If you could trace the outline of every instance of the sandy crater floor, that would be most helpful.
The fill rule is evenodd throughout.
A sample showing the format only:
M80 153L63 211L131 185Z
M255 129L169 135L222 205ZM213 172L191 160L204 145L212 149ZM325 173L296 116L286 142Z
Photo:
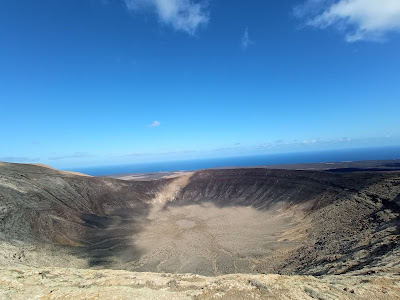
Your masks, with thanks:
M141 254L140 259L130 265L131 270L145 271L191 273L206 275L211 275L235 273L251 273L256 271L258 265L277 264L276 257L297 246L296 242L287 232L296 227L297 223L293 216L281 213L278 209L265 212L249 207L228 207L220 208L210 203L204 203L200 205L170 206L164 209L162 205L155 205L149 215L143 230L131 241Z

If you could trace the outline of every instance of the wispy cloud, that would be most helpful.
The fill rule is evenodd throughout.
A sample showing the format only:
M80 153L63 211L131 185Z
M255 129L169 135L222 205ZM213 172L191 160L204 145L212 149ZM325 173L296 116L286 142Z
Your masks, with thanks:
M191 35L195 34L199 27L207 25L209 21L209 12L207 8L207 1L205 0L196 1L188 0L123 0L129 10L135 12L155 12L158 17L160 23L170 26L176 30L185 32Z
M133 157L141 157L151 155L151 154L143 152L131 152L133 153L129 153L124 156Z
M155 121L148 126L150 127L158 127L162 124L158 121Z
M319 141L315 139L310 139L312 140L304 140L300 143L304 145L311 144L315 144Z
M85 152L76 152L72 154L71 154L56 156L49 157L49 160L60 160L74 158L84 158L93 157L93 155L89 153Z
M321 29L332 28L342 32L348 42L353 42L365 40L374 41L383 41L389 32L400 32L400 0L306 0L304 3L294 8L294 13L296 17L303 19L306 25Z
M324 140L318 138L302 139L294 139L288 140L280 139L273 141L269 142L265 142L257 144L243 145L237 145L235 144L231 146L222 147L214 149L213 151L218 152L232 153L237 154L241 153L245 154L252 153L275 153L291 151L298 151L311 150L321 148L321 149L325 148L334 147L338 145L346 145L353 141L352 139L345 137L340 139Z
M243 35L241 39L241 45L243 50L245 50L254 43L250 38L249 35L248 27L246 27L246 28Z
M339 138L323 139L316 137L293 139L280 139L251 144L241 143L235 143L206 148L198 149L160 150L138 151L130 153L121 154L121 157L130 157L140 161L160 160L173 158L177 160L183 160L187 158L216 157L221 157L269 154L285 153L297 151L301 152L353 148L371 147L371 145L392 146L399 145L400 137L389 137L385 135L380 137L372 138L357 138L343 137Z
M134 157L140 157L161 156L178 155L187 154L197 153L197 150L188 149L190 150L186 150L166 151L159 151L151 152L153 151L145 152L134 152L126 154L123 156Z
M40 160L40 158L22 157L0 157L0 161L16 163L24 163L39 162Z

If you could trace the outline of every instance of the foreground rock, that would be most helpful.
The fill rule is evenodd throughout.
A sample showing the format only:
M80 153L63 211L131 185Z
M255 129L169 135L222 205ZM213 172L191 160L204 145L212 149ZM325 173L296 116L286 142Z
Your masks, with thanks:
M254 275L236 274L213 277L206 277L198 275L186 274L182 275L174 274L138 273L125 271L49 268L37 269L19 268L0 270L0 299L7 299L160 299L228 299L232 300L259 299L383 299L400 299L400 283L397 276L350 276L346 275L314 277L310 276Z

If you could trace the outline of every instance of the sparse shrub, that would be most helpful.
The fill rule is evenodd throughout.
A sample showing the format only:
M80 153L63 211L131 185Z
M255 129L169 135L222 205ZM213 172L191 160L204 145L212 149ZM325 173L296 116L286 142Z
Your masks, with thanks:
M171 288L177 288L179 284L178 284L177 280L173 279L171 280L166 284Z

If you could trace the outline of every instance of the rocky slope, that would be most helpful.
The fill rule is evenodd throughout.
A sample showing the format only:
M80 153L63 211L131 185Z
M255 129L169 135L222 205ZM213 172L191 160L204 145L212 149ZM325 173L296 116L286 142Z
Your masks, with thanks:
M235 274L213 277L208 277L192 274L178 274L140 273L112 270L63 269L61 268L20 268L0 270L0 299L105 299L142 299L173 300L190 299L197 300L218 299L235 300L258 299L280 299L284 300L293 299L299 300L326 299L380 299L385 300L400 299L400 286L398 277L393 275L377 276L351 276L347 275L315 277L309 276L255 275Z
M113 246L125 248L123 229L119 232L103 231L106 226L116 223L124 223L128 214L130 222L134 222L135 218L146 218L151 202L169 181L145 182L133 182L116 180L108 178L99 178L84 176L58 171L47 167L21 164L0 163L0 238L2 245L1 250L3 254L0 260L0 265L24 264L38 266L46 265L51 266L86 267L97 263L96 250L93 240L105 238L105 235L111 234L115 240ZM86 252L92 252L92 255L86 256Z
M286 214L291 213L297 225L283 233L282 237L299 241L298 246L282 256L259 262L256 267L257 272L271 272L285 274L310 274L314 275L331 274L338 274L382 266L399 270L400 198L400 172L327 173L323 172L255 169L237 169L235 170L205 170L195 174L188 185L183 188L171 206L207 202L223 207L228 206L251 206L260 211L275 211L277 207Z
M14 299L16 295L24 296L22 285L30 285L37 296L60 297L92 297L95 285L103 297L116 290L123 291L120 298L133 289L141 295L148 293L160 298L162 293L172 299L176 296L203 299L220 296L229 299L243 299L244 291L250 291L253 299L270 295L281 299L326 299L369 296L393 300L399 295L397 277L400 272L399 247L400 225L400 172L358 172L352 173L258 169L204 170L181 177L151 181L131 181L84 176L33 165L0 163L0 264L4 269L0 274L0 295ZM302 275L324 276L319 278L252 275L239 275L231 277L202 278L208 284L182 289L181 284L168 286L164 279L177 280L172 273L186 273L217 276L236 273ZM162 282L153 286L150 279L137 290L136 280L128 284L113 276L153 277ZM360 288L361 294L348 292L351 288L341 286L348 279ZM218 282L213 293L199 294L213 281ZM99 271L77 269L101 269L101 276L108 279L85 278L83 274L97 275ZM119 273L110 269L162 273L166 274ZM54 282L36 274L57 272ZM44 295L46 287L52 287L60 293ZM79 277L91 291L79 290ZM231 278L236 278L234 287L229 288ZM278 297L280 291L285 291L284 296ZM66 290L69 285L72 295Z

